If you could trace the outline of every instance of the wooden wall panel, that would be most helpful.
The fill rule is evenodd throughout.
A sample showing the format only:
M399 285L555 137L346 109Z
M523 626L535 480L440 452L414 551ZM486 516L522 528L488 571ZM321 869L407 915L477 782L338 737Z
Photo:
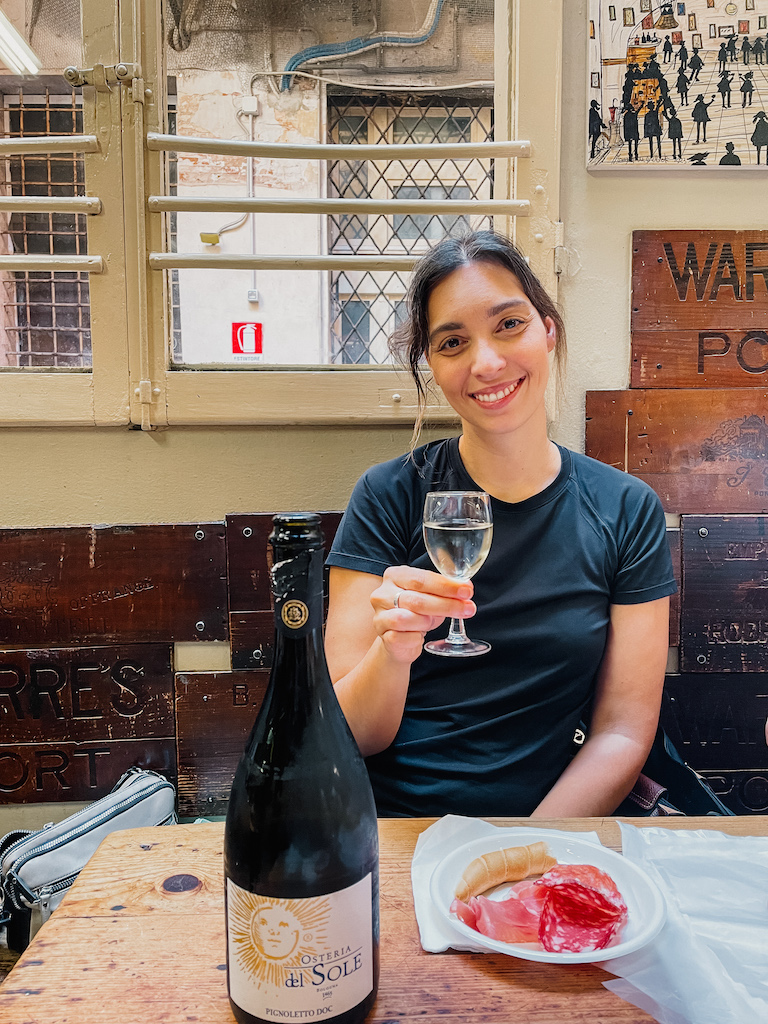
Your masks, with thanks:
M768 814L768 770L760 771L751 770L741 771L705 771L700 772L724 803L737 814Z
M674 513L758 513L768 511L768 391L759 389L701 390L645 390L587 392L586 453L648 482L659 495L666 511Z
M172 650L171 646L146 644L103 647L0 652L0 744L32 742L110 740L174 736Z
M0 803L29 803L53 800L93 800L108 793L126 769L134 764L158 770L175 779L175 728L173 702L172 646L146 644L103 647L0 652Z
M697 771L738 770L768 771L768 747L765 740L765 723L768 718L768 690L764 676L757 674L735 675L715 674L684 674L666 676L661 722L684 760Z
M185 525L104 526L0 531L3 556L0 566L0 645L39 647L76 643L222 640L227 638L226 560L223 522Z
M637 331L632 334L631 388L680 388L689 387L712 388L755 387L768 386L768 333L764 330L747 330L730 327L716 331L688 330ZM764 308L764 322L768 324L768 309Z
M718 330L722 328L765 329L765 313L768 306L768 232L759 230L742 231L724 230L665 230L633 231L632 331L684 330L692 327L698 330Z
M249 672L181 673L176 675L175 696L177 739L179 813L184 816L225 814L235 769L263 698L270 672L262 670Z
M175 742L172 736L164 739L148 738L110 741L106 740L83 743L64 741L56 743L3 744L0 748L0 802L18 804L66 801L91 801L107 794L125 771L133 765L155 770L176 782L176 759Z
M632 320L632 387L760 387L768 383L768 231L714 231L664 230L633 232Z
M685 672L768 672L768 531L765 516L684 516L682 520L683 576L683 601L681 621L681 670Z
M267 540L272 529L272 514L239 514L226 517L227 566L229 585L229 624L232 668L236 670L267 668L272 665L273 643L273 626L269 569L270 548ZM327 551L329 549L341 518L341 512L320 513Z

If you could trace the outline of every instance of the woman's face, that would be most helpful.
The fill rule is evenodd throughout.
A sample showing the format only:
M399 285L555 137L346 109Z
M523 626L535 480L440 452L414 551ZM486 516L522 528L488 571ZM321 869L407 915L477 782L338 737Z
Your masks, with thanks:
M546 429L545 392L549 375L549 355L555 349L556 335L555 323L548 317L543 319L524 292L516 276L496 263L473 263L452 273L432 290L428 303L429 350L427 358L435 379L449 403L467 425L480 432L505 433L534 423Z

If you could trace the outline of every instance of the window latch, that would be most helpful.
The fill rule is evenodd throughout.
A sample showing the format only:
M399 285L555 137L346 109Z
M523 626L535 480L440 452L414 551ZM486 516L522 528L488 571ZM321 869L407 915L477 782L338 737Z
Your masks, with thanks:
M80 69L74 66L67 67L62 74L65 79L71 86L80 86L87 85L95 87L98 92L110 92L113 85L124 83L129 84L135 79L141 77L141 70L139 64L124 62L113 65L105 65L98 63L92 68L86 69Z

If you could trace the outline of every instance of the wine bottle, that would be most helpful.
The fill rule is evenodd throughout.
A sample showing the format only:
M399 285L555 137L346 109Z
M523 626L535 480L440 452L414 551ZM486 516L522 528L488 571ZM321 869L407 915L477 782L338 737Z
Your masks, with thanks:
M359 1024L374 1004L378 980L378 838L375 806L366 768L336 698L326 664L323 645L323 538L318 515L304 513L275 516L270 540L273 550L272 578L275 622L274 660L266 695L235 773L227 814L224 845L228 989L233 1012L240 1024L296 1020Z

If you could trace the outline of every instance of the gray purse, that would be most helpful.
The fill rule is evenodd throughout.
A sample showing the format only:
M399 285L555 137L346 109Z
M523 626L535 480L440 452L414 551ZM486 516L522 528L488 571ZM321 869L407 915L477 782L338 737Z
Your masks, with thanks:
M36 831L20 830L8 833L0 842L0 894L3 912L0 921L6 923L9 948L21 953L28 943L32 908L39 908L42 921L47 919L72 885L80 871L101 842L111 832L132 828L176 823L175 789L172 783L158 773L134 767L126 772L108 795L57 823L51 823Z

